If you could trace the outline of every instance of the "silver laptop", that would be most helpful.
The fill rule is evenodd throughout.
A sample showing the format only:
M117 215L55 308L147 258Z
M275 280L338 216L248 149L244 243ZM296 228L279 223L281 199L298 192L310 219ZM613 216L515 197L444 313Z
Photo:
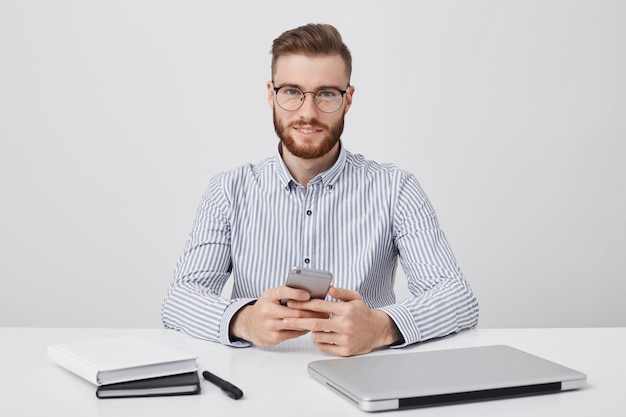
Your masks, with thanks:
M579 372L508 346L499 345L447 350L365 356L314 361L308 364L308 374L364 411L378 411L431 406L502 398L558 392L583 387L586 383L586 375Z

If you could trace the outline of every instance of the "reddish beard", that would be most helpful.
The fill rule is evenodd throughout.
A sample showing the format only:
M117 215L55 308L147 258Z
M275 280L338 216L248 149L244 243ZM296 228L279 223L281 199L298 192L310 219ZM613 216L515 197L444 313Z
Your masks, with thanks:
M322 123L317 119L306 120L302 119L285 126L278 118L274 109L273 116L275 130L283 145L290 153L297 157L304 159L313 159L322 157L332 150L339 140L343 131L345 114L332 126L328 126ZM316 128L320 128L328 132L320 143L316 144L297 144L291 133L293 126L306 125Z

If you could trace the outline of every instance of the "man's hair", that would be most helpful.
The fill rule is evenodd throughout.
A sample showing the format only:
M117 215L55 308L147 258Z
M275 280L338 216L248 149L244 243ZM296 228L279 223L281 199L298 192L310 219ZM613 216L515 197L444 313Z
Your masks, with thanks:
M273 41L271 53L272 57L272 80L275 73L277 60L281 56L289 54L301 54L309 56L319 56L340 55L345 64L348 80L350 80L352 65L352 61L351 54L347 46L343 42L342 38L338 30L330 24L308 24L307 25L286 31Z

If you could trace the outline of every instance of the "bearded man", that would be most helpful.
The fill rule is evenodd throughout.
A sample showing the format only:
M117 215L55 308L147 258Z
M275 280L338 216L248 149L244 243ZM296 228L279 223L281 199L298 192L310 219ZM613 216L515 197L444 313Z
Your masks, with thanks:
M413 175L390 164L380 164L344 149L341 140L345 117L353 102L355 87L351 85L352 55L333 25L311 24L287 31L273 41L271 79L267 84L267 95L279 141L275 156L213 177L203 198L191 233L162 306L161 318L166 327L180 330L192 336L232 346L271 346L308 333L318 350L340 356L363 354L382 347L401 347L477 326L478 304L453 255L430 202ZM283 285L288 272L293 266L331 271L334 280L325 299L312 299L307 291ZM398 302L393 291L398 260L404 270L412 297ZM221 292L228 279L234 279L231 298L222 298Z

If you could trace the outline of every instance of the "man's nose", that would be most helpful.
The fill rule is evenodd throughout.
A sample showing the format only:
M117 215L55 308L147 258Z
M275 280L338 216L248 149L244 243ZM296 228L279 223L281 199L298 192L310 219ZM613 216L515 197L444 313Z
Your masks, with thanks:
M319 110L315 102L315 93L311 92L305 92L302 99L303 103L299 110L301 114L306 116L311 115L318 115ZM307 101L307 95L310 95L310 97Z

